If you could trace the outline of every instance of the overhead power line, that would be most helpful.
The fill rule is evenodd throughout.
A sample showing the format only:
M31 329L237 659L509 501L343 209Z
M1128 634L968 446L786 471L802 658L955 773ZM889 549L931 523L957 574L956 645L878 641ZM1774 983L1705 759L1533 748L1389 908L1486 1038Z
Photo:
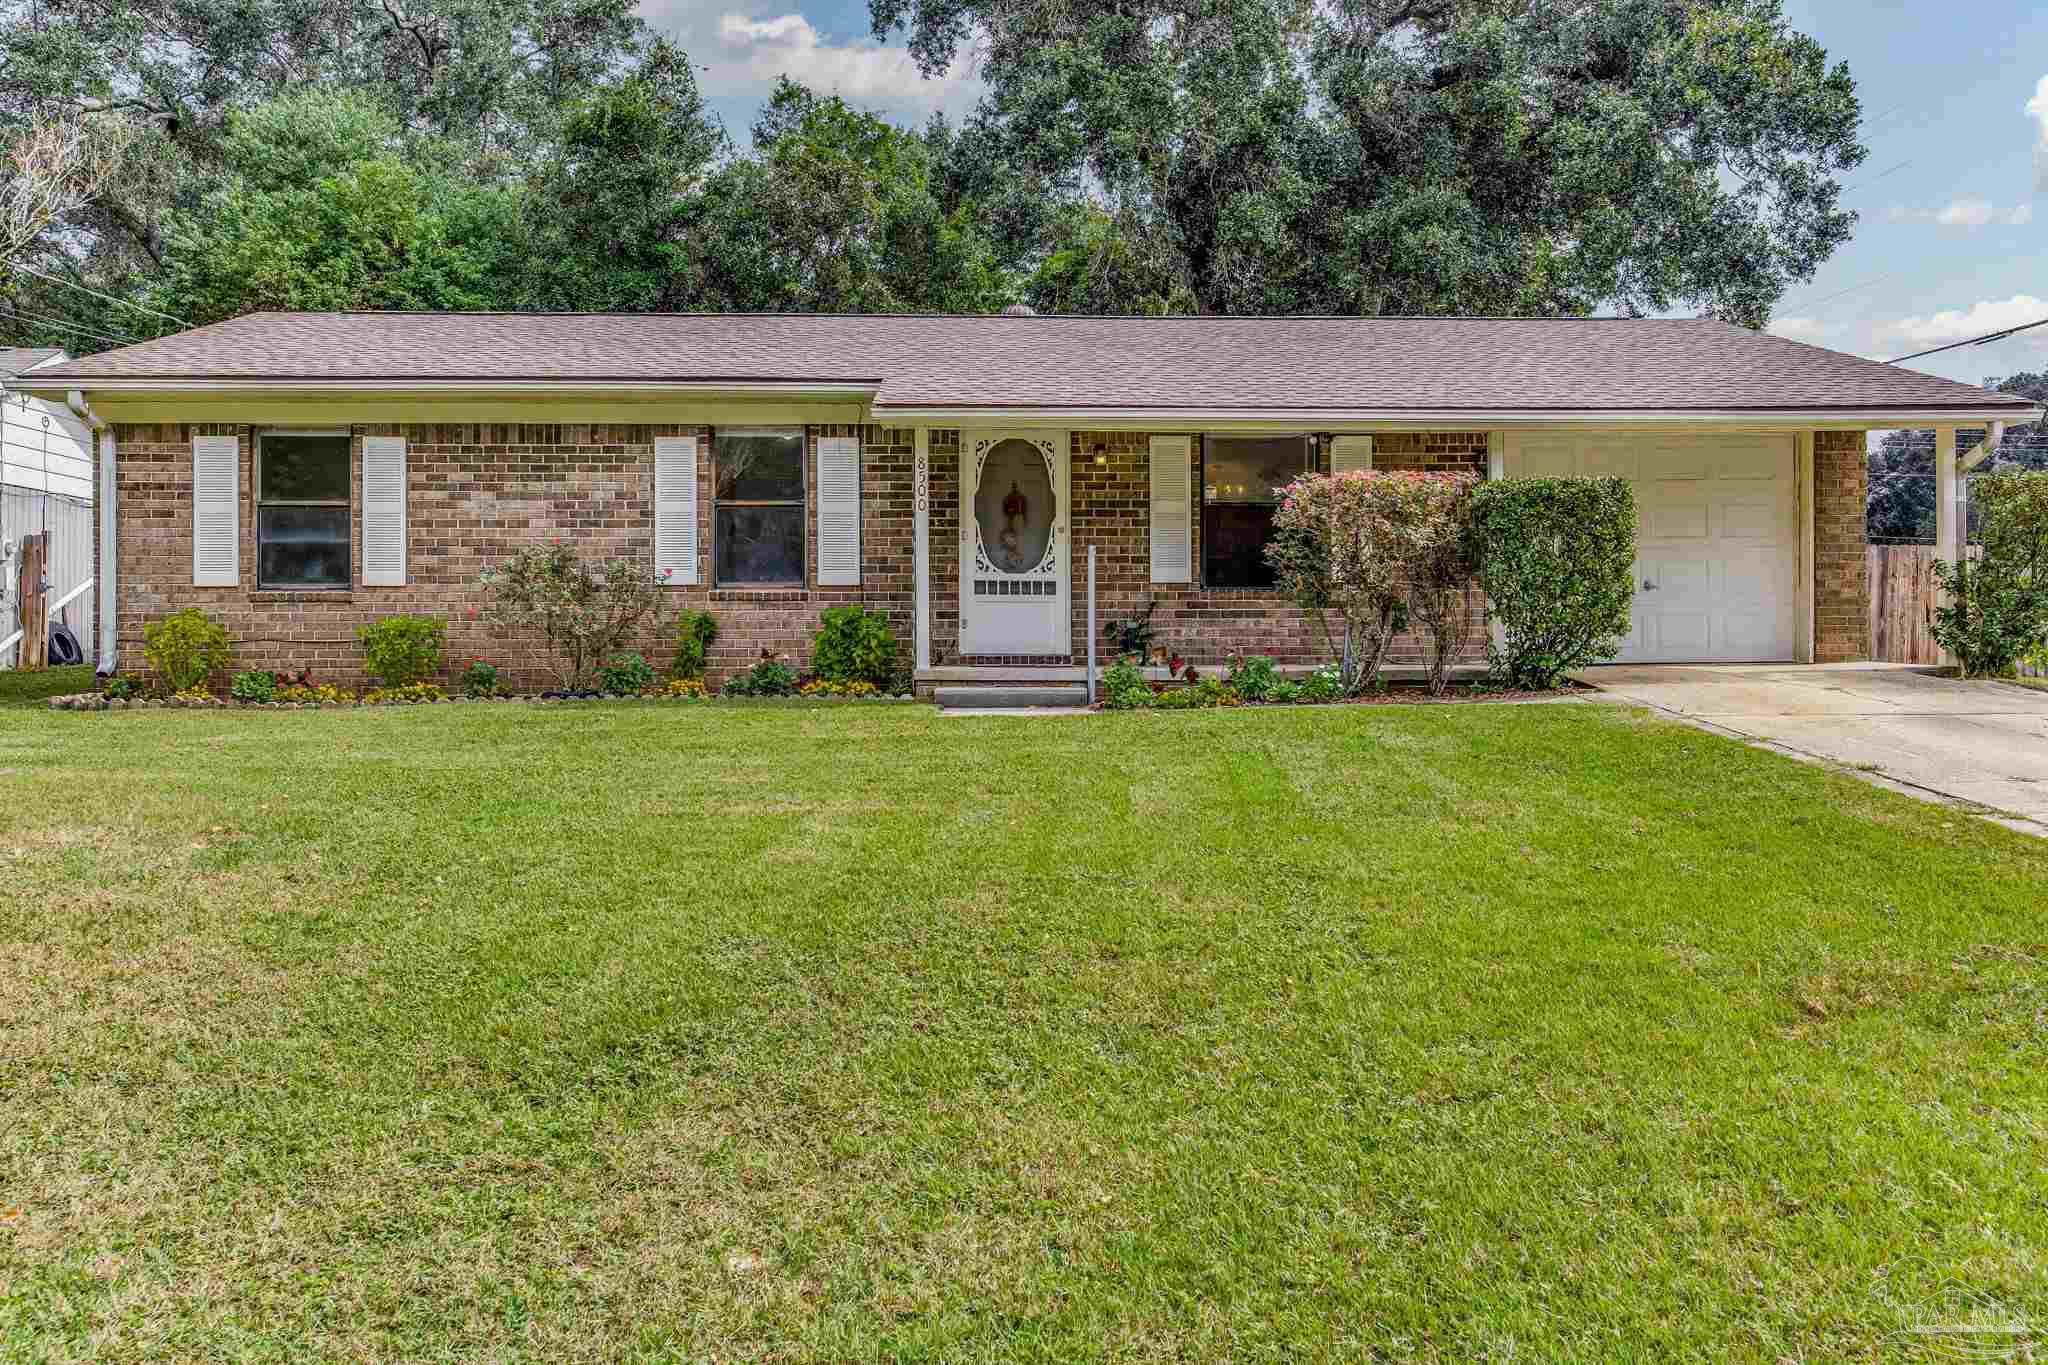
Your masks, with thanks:
M71 322L14 308L7 315L19 319L24 319L46 327L78 334L119 345L127 345L136 343L136 338L99 332Z
M108 302L127 307L171 321L182 327L192 327L190 323L174 316L136 303L109 295L40 271L18 262L8 263L5 268L18 270L46 281L77 290Z
M1892 359L1882 363L1894 364L1965 347L1987 344L2038 327L2048 325L2048 317L2035 321Z

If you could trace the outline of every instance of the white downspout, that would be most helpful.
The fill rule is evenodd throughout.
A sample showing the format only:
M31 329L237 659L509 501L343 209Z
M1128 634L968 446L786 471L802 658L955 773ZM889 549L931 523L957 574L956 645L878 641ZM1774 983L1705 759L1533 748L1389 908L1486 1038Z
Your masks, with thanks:
M112 429L91 407L81 389L69 390L65 404L93 431L97 454L96 464L99 553L97 571L98 604L96 672L109 676L117 671L118 559L117 478L115 468L115 441Z

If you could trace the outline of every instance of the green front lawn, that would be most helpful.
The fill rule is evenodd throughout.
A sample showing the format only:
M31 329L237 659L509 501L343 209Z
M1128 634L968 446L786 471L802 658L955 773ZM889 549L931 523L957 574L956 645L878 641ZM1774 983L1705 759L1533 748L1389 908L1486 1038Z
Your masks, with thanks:
M95 670L91 664L73 666L53 667L36 670L0 669L0 707L42 706L51 697L95 690Z
M2048 1323L2048 847L2001 828L1609 706L1377 707L1039 719L939 719L925 707L717 706L1 714L0 1356L42 1359L1294 1360L1307 1358L1820 1360L1908 1355L1906 1330L1966 1292Z

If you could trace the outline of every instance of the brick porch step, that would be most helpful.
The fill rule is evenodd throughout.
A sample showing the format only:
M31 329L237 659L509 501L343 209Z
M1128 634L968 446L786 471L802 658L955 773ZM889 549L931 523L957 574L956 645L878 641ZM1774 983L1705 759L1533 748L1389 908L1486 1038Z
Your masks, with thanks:
M938 706L947 709L1007 709L1049 707L1081 707L1087 704L1086 686L966 685L937 688L934 695Z

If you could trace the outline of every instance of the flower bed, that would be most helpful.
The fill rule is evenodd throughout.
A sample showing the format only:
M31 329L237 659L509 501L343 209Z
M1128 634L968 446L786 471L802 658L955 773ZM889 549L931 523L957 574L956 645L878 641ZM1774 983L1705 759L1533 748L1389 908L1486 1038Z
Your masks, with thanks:
M1264 656L1237 656L1220 676L1205 675L1176 656L1169 660L1170 675L1180 681L1178 687L1147 679L1134 658L1119 659L1105 674L1097 710L1183 710L1249 706L1446 703L1519 701L1555 697L1576 690L1568 684L1554 689L1525 689L1483 680L1463 687L1434 684L1390 684L1377 679L1364 690L1346 696L1338 667L1325 664L1299 681L1281 677L1272 659Z
M51 710L86 711L161 709L221 709L278 711L426 705L552 704L565 702L639 704L686 704L715 702L725 704L819 703L824 702L899 703L915 700L909 695L815 691L784 697L715 696L702 690L656 690L623 696L600 694L507 694L479 697L420 694L419 688L374 689L360 696L324 685L316 689L286 689L282 691L313 691L320 695L297 699L281 698L266 702L240 701L194 692L148 697L116 698L97 691L51 697L46 704Z

